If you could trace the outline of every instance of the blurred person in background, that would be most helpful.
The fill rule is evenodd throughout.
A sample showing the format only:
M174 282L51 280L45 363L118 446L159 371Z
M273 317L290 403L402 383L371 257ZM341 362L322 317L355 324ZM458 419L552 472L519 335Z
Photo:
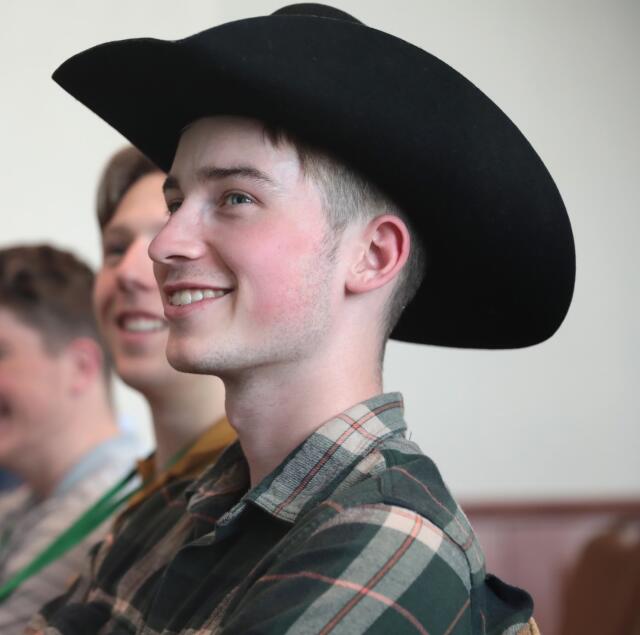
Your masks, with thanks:
M99 329L110 351L115 368L123 381L143 394L150 407L157 449L123 479L119 490L108 502L109 512L114 512L128 498L128 504L118 521L123 521L131 510L141 505L152 492L175 481L188 482L214 461L222 450L236 438L224 415L224 387L216 377L184 374L174 370L167 362L165 351L167 334L162 305L147 250L150 241L164 223L167 215L162 189L165 175L131 146L115 154L107 164L98 187L97 214L102 234L103 261L93 287L93 306ZM76 559L63 580L53 587L53 592L38 598L25 613L26 618L50 598L63 590L76 572L82 569L82 561L89 567L91 561ZM150 514L159 516L169 510L155 509Z
M100 342L91 302L94 277L90 268L70 253L43 244L39 246L17 246L0 250L0 466L21 478L24 484L0 497L0 631L5 635L21 632L25 622L41 604L61 591L82 561L90 545L102 534L104 517L98 509L78 523L74 522L97 500L108 500L103 497L131 469L136 455L132 440L119 434L110 399L110 364Z
M135 148L127 146L115 154L106 165L97 191L97 215L102 237L102 265L97 274L94 292L94 305L99 327L111 353L117 373L125 383L142 394L149 404L156 443L156 451L137 466L145 486L130 502L128 510L138 505L152 492L171 481L193 477L217 458L222 449L236 438L224 415L224 387L219 378L178 372L169 365L165 352L168 327L147 249L151 240L166 221L168 214L162 190L165 175Z

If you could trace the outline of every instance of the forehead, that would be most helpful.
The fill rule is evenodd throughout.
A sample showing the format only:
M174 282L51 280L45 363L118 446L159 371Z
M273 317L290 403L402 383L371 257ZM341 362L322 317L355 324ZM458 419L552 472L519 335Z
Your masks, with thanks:
M119 203L112 217L106 225L104 231L123 225L136 224L140 222L163 223L166 216L166 206L162 191L162 186L165 176L162 172L158 171L144 176L137 180L126 192Z
M171 170L171 176L177 178L181 183L195 177L199 171L206 167L229 167L248 166L257 168L278 180L286 181L299 179L302 173L298 153L292 145L284 141L275 145L269 139L262 122L252 119L228 116L216 116L199 119L192 124L182 133Z

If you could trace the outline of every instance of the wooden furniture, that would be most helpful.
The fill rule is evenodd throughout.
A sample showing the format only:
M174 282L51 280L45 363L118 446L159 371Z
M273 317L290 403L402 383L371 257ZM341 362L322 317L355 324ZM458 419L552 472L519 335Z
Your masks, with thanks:
M463 506L483 546L487 562L487 569L511 584L523 587L531 593L535 602L535 616L543 635L640 635L640 607L640 500L605 501L501 503L466 502Z

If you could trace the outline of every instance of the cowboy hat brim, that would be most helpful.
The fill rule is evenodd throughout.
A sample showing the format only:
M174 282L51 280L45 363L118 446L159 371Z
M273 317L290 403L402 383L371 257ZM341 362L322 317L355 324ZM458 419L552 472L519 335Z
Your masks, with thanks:
M445 63L407 42L353 20L308 14L293 12L230 22L177 41L135 39L113 42L91 48L67 60L52 75L57 83L125 136L164 171L169 171L182 130L195 119L220 113L258 118L281 126L304 141L330 152L371 180L401 207L424 242L428 259L426 278L412 303L406 309L392 336L398 340L468 348L517 348L541 342L551 336L563 321L572 297L575 274L575 252L570 224L560 194L540 158L510 119L476 87Z

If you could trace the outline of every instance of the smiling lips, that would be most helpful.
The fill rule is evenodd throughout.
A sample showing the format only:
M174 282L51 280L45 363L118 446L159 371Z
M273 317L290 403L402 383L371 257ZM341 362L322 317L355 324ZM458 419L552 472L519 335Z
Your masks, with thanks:
M188 305L202 301L206 299L211 299L221 297L228 293L228 290L220 289L197 289L184 289L176 291L168 295L169 304L173 306L183 306Z
M119 327L125 331L132 333L145 333L159 331L167 327L167 323L164 319L154 316L126 313L118 317L117 322Z

